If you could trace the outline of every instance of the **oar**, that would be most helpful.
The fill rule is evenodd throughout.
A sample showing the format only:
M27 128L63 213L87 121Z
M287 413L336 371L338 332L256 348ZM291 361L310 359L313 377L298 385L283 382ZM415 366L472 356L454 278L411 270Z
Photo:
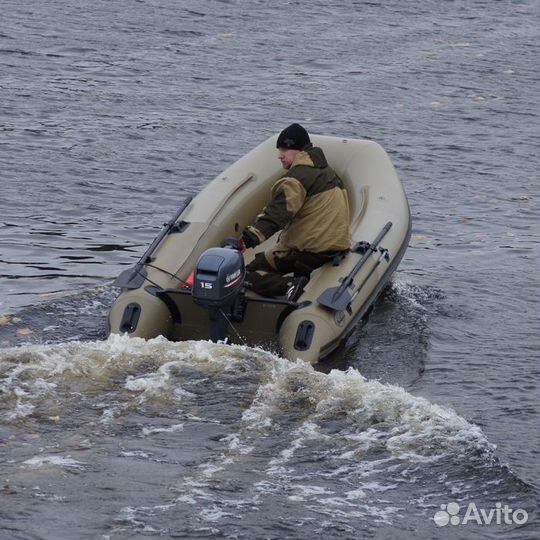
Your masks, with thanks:
M375 251L377 251L377 247L392 226L392 222L388 222L370 245L368 242L366 250L362 257L347 276L343 278L341 285L338 287L332 287L325 290L317 299L318 303L335 311L344 311L350 304L352 300L352 296L347 289L354 289L354 279L356 275Z
M369 273L358 287L354 293L351 297L350 301L346 309L350 309L350 307L360 292L362 288L367 282L375 271L383 259L388 263L390 258L388 250L385 248L379 248L380 255L376 262L376 263Z
M191 201L193 197L188 197L183 203L173 218L169 222L165 223L159 233L137 263L132 267L123 271L117 278L113 284L114 286L126 289L135 289L140 287L144 282L146 278L146 271L143 266L148 263L153 253L162 241L170 232L174 227L179 218Z

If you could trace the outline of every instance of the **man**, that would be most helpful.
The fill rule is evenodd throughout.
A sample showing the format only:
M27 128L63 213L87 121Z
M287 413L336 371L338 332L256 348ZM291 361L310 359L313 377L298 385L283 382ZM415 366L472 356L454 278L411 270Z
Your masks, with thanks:
M299 297L313 270L332 260L335 256L349 250L351 242L349 227L349 211L347 195L342 181L328 164L322 149L312 145L307 131L300 124L294 123L282 131L277 139L278 158L287 172L273 185L271 200L258 216L255 223L244 228L241 239L247 248L255 247L278 231L282 231L276 245L265 251L256 254L255 258L247 267L247 279L253 291L264 296L278 296L287 295L288 299L295 300ZM293 276L284 276L292 272Z

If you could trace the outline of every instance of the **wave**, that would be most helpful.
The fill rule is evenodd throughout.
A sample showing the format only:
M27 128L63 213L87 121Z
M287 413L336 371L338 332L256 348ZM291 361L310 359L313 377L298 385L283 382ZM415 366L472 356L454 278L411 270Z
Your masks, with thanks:
M105 341L74 342L46 345L30 345L0 350L0 429L16 441L22 432L39 435L41 450L33 456L26 445L14 446L12 467L28 471L58 471L86 475L86 481L99 485L110 458L102 450L110 445L125 469L145 471L148 466L164 482L169 482L169 498L156 506L127 506L119 511L112 530L118 531L161 530L182 515L189 521L196 507L200 526L235 530L239 525L256 528L259 513L297 516L297 525L313 527L312 533L334 534L335 530L352 531L351 520L369 520L369 527L391 526L406 514L409 521L429 522L442 501L484 500L488 497L528 497L527 491L511 473L497 462L496 450L477 425L471 424L452 410L413 395L398 386L367 379L353 368L326 374L301 361L291 362L261 349L200 341L172 343L163 338L148 340L113 335ZM170 477L171 465L178 473ZM186 530L187 537L196 529Z
M85 394L98 400L99 393L116 393L115 402L126 408L133 408L151 400L162 404L188 402L198 396L190 390L203 378L217 378L224 387L224 395L236 393L238 380L244 382L252 400L242 413L239 432L250 438L250 432L261 436L271 430L284 414L289 416L289 422L306 421L308 427L317 425L322 439L329 434L324 432L339 427L342 440L343 455L354 455L359 458L372 448L383 449L393 455L419 461L438 459L448 454L463 456L472 450L491 460L495 449L486 439L479 427L471 424L450 409L433 404L424 398L413 396L401 387L367 379L353 368L322 373L301 361L291 362L260 349L201 341L172 343L163 338L146 340L115 335L104 341L22 346L0 350L0 368L3 411L2 418L6 423L33 416L54 416L58 407L53 403L63 399L69 401L74 394Z

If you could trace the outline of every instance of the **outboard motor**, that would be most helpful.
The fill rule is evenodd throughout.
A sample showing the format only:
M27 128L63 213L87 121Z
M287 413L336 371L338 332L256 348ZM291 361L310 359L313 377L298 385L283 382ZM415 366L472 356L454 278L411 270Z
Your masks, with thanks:
M226 339L230 320L238 321L243 319L245 308L245 296L244 292L245 270L244 258L241 252L233 248L224 247L220 248L211 248L204 252L199 259L196 266L192 293L192 297L195 303L208 309L210 320L210 337L212 341L222 341Z

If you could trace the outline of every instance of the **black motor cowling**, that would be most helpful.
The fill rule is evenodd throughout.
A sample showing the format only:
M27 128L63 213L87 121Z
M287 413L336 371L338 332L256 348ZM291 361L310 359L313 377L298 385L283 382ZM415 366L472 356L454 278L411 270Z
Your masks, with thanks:
M211 248L204 252L199 259L196 266L192 294L194 302L209 310L211 331L211 340L216 341L226 340L229 323L229 319L238 320L239 307L243 304L243 291L246 271L242 253L236 249L224 248Z
M216 307L223 307L238 295L244 284L245 268L243 256L238 250L226 248L211 248L204 252L199 259L196 266L192 295L195 302L200 305Z

